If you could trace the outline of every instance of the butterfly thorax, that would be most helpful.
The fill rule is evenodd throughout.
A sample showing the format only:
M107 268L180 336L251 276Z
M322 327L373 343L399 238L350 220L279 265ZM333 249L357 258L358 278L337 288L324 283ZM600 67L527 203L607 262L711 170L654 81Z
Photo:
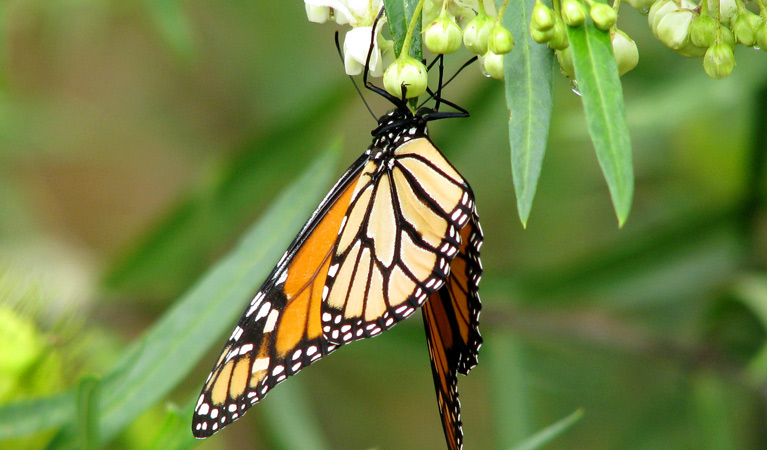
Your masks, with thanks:
M378 121L379 125L372 133L374 137L373 141L368 150L371 159L379 164L379 169L383 169L386 165L380 163L391 160L395 150L411 140L428 136L427 121L421 113L414 114L408 110L395 109L380 117Z

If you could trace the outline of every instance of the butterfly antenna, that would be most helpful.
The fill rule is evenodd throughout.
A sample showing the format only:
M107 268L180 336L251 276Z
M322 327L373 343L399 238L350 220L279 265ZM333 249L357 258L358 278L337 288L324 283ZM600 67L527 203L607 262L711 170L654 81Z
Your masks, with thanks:
M385 9L382 7L374 20L372 27L371 37L371 41L366 58L364 69L363 78L363 84L368 88L368 75L370 62L375 44L375 40L378 24L384 13Z
M370 106L363 95L353 76L349 75L349 77L354 87L362 101L365 106L375 121L377 119L375 115ZM337 30L335 33L335 42L337 51L341 60L342 64L344 63L344 59L342 51L340 45L339 37L339 33Z

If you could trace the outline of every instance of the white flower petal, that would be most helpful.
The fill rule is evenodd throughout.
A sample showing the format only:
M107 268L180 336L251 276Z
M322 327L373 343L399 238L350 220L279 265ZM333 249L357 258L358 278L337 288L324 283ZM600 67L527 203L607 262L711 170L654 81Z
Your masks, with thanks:
M313 5L305 4L306 11L308 20L312 22L319 23L324 23L328 20L330 11L329 7L325 6L317 6Z
M378 46L378 42L377 32L372 52L371 51L371 43L372 27L357 27L346 33L344 41L344 57L347 75L356 75L361 73L362 69L358 69L356 65L350 61L354 61L364 68L369 52L370 54L369 69L372 76L380 76L383 72L383 64L381 64L381 52Z
M354 23L357 21L352 13L352 11L346 6L347 1L337 0L304 0L305 4L309 6L323 6L331 8L335 11L335 16L337 24Z

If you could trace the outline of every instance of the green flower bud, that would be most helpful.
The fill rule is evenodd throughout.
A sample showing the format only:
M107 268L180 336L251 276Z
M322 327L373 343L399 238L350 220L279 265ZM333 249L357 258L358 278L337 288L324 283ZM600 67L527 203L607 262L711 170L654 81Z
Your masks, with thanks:
M718 38L720 41L725 43L732 48L734 48L736 41L734 35L731 30L723 26L718 26L715 35L715 43Z
M403 94L403 86L406 86L406 98L414 98L419 96L425 92L428 82L428 77L426 68L423 63L409 56L401 56L391 65L386 70L383 76L383 81L386 91L397 98L401 98Z
M757 40L757 44L762 51L767 51L767 23L764 23L757 31L756 36Z
M606 31L613 27L617 21L618 16L616 11L610 6L604 3L596 2L591 4L590 15L597 28L603 31Z
M731 23L733 32L738 41L744 46L751 47L756 43L756 28L752 28L751 22L745 14L739 14ZM748 12L748 14L754 14L749 12Z
M714 18L706 14L703 14L694 19L690 26L690 41L696 46L704 48L707 48L713 45L716 29L718 24Z
M435 54L446 54L455 52L460 48L462 40L462 33L460 28L454 20L446 16L438 18L427 27L424 33L424 42L429 51Z
M572 55L572 51L570 47L564 50L560 50L556 51L557 58L560 65L560 69L563 75L573 80L575 79L574 65Z
M561 5L561 10L563 19L566 25L573 27L576 27L582 25L586 17L586 11L584 5L578 0L562 0Z
M721 79L728 76L732 71L735 65L735 60L732 47L721 41L717 41L707 50L703 59L703 64L705 72L711 77L715 79Z
M483 62L484 72L489 76L497 80L504 81L504 56L502 55L496 54L490 51L483 58Z
M464 31L463 36L463 42L467 49L473 53L480 55L487 53L489 36L493 26L493 20L484 15L477 15L469 24Z
M557 50L563 50L569 47L569 41L565 25L561 20L557 20L554 29L554 33L552 37L549 41L549 45L552 49Z
M536 2L533 8L531 16L531 27L532 27L540 31L546 31L552 29L555 23L555 16L553 10L541 2Z
M501 25L499 24L494 27L491 31L488 44L489 50L491 52L499 55L509 53L512 49L514 45L513 37L510 31Z
M549 42L554 36L554 28L546 31L541 31L536 29L531 26L530 31L531 36L536 43L543 44Z
M634 41L624 32L616 29L611 40L615 59L621 76L630 71L637 66L639 58L638 49Z
M657 2L654 0L626 0L627 3L635 9L643 14L647 14L652 5Z
M687 10L676 10L668 13L660 20L657 26L657 35L658 39L671 49L677 50L684 46L689 40L689 31L690 25L694 16L694 12Z
M748 10L744 10L745 12L744 14L754 32L758 31L758 29L764 24L764 20L759 14L755 14Z

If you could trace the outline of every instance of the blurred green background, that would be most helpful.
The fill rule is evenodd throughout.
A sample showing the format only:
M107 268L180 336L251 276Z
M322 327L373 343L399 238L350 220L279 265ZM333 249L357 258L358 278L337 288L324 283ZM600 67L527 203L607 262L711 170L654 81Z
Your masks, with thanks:
M228 253L281 192L313 166L325 170L317 196L367 147L374 123L343 72L333 41L334 26L307 23L302 2L204 1L15 0L1 4L0 93L0 405L70 391L85 374L109 375L119 361L128 368L133 360L126 349L150 344L139 340L214 263ZM473 186L484 231L481 329L485 341L477 368L459 380L467 449L507 449L582 407L583 418L546 447L560 449L758 449L767 446L767 229L765 173L767 142L767 53L739 47L734 75L719 82L706 77L699 59L681 58L652 38L644 16L624 5L619 24L640 46L640 66L622 79L633 144L636 188L632 214L619 231L608 193L589 140L579 100L565 78L555 75L555 111L541 181L526 231L518 220L511 176L503 85L480 76L477 66L467 69L444 95L471 111L472 117L433 123L432 138ZM211 450L229 448L444 449L421 320L414 317L379 338L347 346L275 390L247 416L198 447ZM195 397L235 319L285 246L265 233L255 245L279 247L259 265L262 272L206 346L207 354L177 375L181 384L126 426L106 433L105 449L191 448L189 400ZM75 419L63 419L28 436L0 427L14 441L0 441L0 448L47 448L56 448L67 440L57 427ZM293 235L318 199L307 199L287 235ZM341 140L338 164L316 160ZM365 94L377 115L388 109L385 102ZM451 58L454 68L470 57L461 53ZM29 406L29 417L46 414Z

